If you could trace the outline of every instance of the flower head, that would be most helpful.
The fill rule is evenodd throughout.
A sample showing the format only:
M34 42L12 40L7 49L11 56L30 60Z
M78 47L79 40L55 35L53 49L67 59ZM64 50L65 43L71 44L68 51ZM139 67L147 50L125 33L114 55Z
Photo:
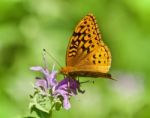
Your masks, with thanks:
M58 82L56 79L57 72L56 71L48 72L50 71L46 68L43 68L38 66L36 67L32 67L31 70L38 71L42 72L44 76L43 78L38 78L35 83L35 88L41 89L39 90L45 95L50 96L54 103L60 101L65 109L69 109L71 106L70 101L69 101L71 96L77 95L78 92L81 92L80 88L80 84L78 80L75 79L70 77L66 77L62 80Z

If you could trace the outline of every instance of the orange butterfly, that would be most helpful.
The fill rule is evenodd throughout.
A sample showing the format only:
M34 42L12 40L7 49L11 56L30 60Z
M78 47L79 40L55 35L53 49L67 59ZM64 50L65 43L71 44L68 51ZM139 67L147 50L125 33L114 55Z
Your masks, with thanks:
M65 75L68 76L75 77L80 76L97 77L101 77L108 78L112 79L110 74L108 74L109 69L111 65L111 54L108 48L104 43L99 32L98 26L96 22L95 18L92 14L88 14L80 21L76 27L70 40L69 43L66 54L66 67L62 68L61 68L60 72Z

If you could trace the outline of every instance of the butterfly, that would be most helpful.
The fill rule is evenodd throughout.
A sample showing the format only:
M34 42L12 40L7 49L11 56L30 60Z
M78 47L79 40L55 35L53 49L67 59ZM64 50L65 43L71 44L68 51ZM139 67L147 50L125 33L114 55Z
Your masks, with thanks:
M90 13L84 17L77 25L69 41L68 47L66 53L66 67L61 68L60 73L61 73L67 76L74 77L80 76L95 77L99 77L108 78L112 79L111 74L108 73L109 69L111 65L111 55L110 51L107 46L106 46L102 40L101 35L99 31L98 26L96 22L96 20L93 14Z

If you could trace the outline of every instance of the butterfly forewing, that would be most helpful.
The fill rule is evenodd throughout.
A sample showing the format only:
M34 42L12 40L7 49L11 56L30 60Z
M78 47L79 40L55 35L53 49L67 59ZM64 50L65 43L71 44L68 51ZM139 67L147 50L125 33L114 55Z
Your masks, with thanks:
M97 30L97 26L95 18L92 14L88 14L90 15L85 16L78 24L76 27L70 40L66 54L66 65L68 66L79 65L77 64L81 62L80 61L86 57L91 52L97 47L98 44L99 46L100 40L99 30Z
M102 76L102 77L106 75L107 77L107 71L108 73L111 63L111 56L110 52L108 48L103 42L101 38L101 36L99 32L98 26L96 22L95 17L91 14L89 14L83 18L78 24L75 29L71 38L70 39L67 50L66 55L66 68L65 68L68 74L72 73L77 76L79 75L88 76Z

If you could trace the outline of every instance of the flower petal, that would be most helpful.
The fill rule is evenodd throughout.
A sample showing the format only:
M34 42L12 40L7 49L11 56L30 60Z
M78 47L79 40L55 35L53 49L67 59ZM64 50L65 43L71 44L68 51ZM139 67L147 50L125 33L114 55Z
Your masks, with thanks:
M66 78L61 81L59 83L56 87L56 89L63 89L70 93L71 94L77 95L75 94L77 94L77 90L79 90L80 85L79 81L78 81L75 79L70 78Z
M56 71L52 71L49 75L49 72L46 76L46 79L48 83L48 85L51 89L54 85L55 87L57 83L56 79L56 76L57 72Z
M44 69L44 68L40 66L37 66L29 68L34 71L38 71L42 72L45 76L49 74L49 73L48 69Z
M47 89L47 83L45 79L37 79L35 83L35 87L40 87L45 90Z
M55 79L57 72L58 71L52 71L51 74L47 68L45 70L43 67L39 66L36 66L34 67L29 68L34 71L39 71L43 73L46 79L48 87L51 88L57 84L56 77Z
M31 67L30 70L37 71L41 71L43 68L40 66L34 66L36 67Z
M71 108L71 105L69 101L69 97L65 95L62 97L64 98L63 103L63 107L67 110Z

